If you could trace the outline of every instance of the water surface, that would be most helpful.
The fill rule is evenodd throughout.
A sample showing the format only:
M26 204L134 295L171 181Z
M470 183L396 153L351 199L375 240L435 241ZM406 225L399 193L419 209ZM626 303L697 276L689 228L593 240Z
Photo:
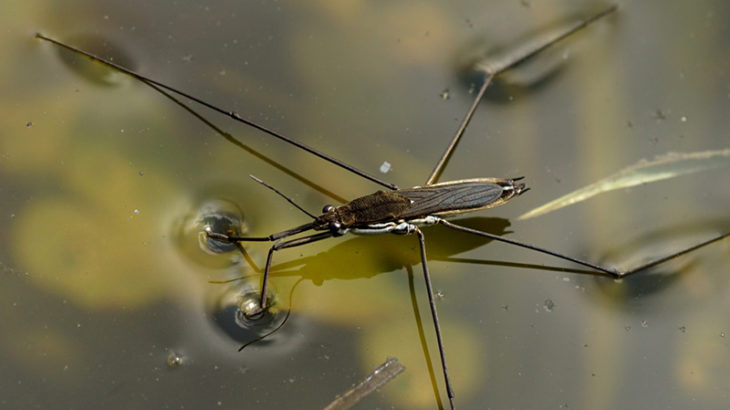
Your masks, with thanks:
M232 305L247 283L211 283L253 274L264 265L267 248L261 243L248 247L253 267L234 253L206 254L199 249L195 230L187 225L209 201L225 201L243 212L249 234L264 235L306 222L306 216L246 176L254 173L312 211L377 190L376 186L223 117L195 107L208 125L144 84L67 55L32 36L37 31L83 46L257 121L404 187L423 183L472 100L473 77L461 74L460 63L484 48L510 44L590 7L578 1L326 2L74 1L61 3L37 0L0 5L3 27L2 99L0 144L2 320L0 404L7 408L133 407L321 408L392 355L407 371L370 398L365 407L434 408L444 395L414 237L342 238L277 253L273 286L280 308L293 307L289 323L269 341L236 351L248 334L238 327ZM473 215L463 222L586 259L627 267L729 229L727 167L605 194L550 214L518 223L517 215L657 154L728 149L730 95L729 5L722 1L621 2L618 13L594 24L528 68L509 74L489 93L441 179L526 176L531 191L507 206ZM714 408L727 403L730 390L728 242L716 244L655 271L619 282L561 269L574 267L547 257L435 228L426 230L429 258L459 408ZM385 160L392 165L387 175L378 171Z

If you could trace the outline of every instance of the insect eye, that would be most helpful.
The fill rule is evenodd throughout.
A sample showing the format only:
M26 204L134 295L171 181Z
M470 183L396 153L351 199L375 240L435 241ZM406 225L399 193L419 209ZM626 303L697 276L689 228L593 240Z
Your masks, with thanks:
M332 205L325 205L322 210L322 213L329 213L335 210L335 207Z
M333 221L329 223L329 229L333 235L338 236L342 235L339 232L342 226L340 222L336 221Z

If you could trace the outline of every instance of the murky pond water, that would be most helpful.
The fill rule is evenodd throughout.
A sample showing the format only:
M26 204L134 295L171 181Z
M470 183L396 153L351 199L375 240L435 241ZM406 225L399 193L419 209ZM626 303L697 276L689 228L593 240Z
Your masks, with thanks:
M6 1L0 8L3 47L0 152L1 294L0 406L8 408L213 408L321 408L389 357L397 357L407 370L367 400L366 408L436 408L445 396L414 236L344 237L276 253L271 291L280 310L264 323L247 323L236 308L250 302L268 251L265 244L250 244L246 258L220 244L201 251L200 226L219 224L262 236L307 222L307 217L247 176L253 173L312 211L375 191L377 186L210 111L191 105L198 117L146 85L66 53L33 37L36 31L76 44L249 118L403 187L422 184L470 105L475 86L462 63L485 48L513 43L591 7L578 1L295 2ZM530 66L506 74L486 96L441 180L486 176L525 177L532 190L509 205L456 220L578 257L628 267L730 229L729 166L620 190L532 219L517 221L518 215L643 160L671 152L688 153L727 149L730 142L730 5L723 1L661 1L619 2L619 11L572 37ZM725 241L621 282L577 272L574 266L502 244L475 239L440 227L424 230L452 378L459 408L717 408L730 399L730 243ZM277 334L240 352L239 346L279 322L289 308L292 316Z

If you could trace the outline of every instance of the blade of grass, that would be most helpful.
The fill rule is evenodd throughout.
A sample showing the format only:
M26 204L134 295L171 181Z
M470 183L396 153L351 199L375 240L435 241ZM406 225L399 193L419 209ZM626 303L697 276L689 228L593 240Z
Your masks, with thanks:
M649 183L730 165L730 149L697 152L691 153L676 153L672 152L658 156L651 160L643 159L631 165L616 173L584 187L569 193L534 209L520 216L517 220L522 220L539 216L588 199L602 193Z

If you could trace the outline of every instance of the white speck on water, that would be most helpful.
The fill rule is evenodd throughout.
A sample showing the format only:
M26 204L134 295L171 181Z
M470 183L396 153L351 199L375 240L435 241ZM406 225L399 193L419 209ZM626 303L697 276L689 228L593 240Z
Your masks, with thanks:
M686 116L682 116L680 119L683 123L687 122L687 118Z
M443 99L441 100L446 100L450 99L450 91L447 87L447 89L445 89L438 95Z
M134 208L133 213L136 215L140 214L140 210L139 209L135 209Z
M385 161L381 164L381 165L379 169L381 173L385 174L389 172L391 169L391 165L389 162Z

